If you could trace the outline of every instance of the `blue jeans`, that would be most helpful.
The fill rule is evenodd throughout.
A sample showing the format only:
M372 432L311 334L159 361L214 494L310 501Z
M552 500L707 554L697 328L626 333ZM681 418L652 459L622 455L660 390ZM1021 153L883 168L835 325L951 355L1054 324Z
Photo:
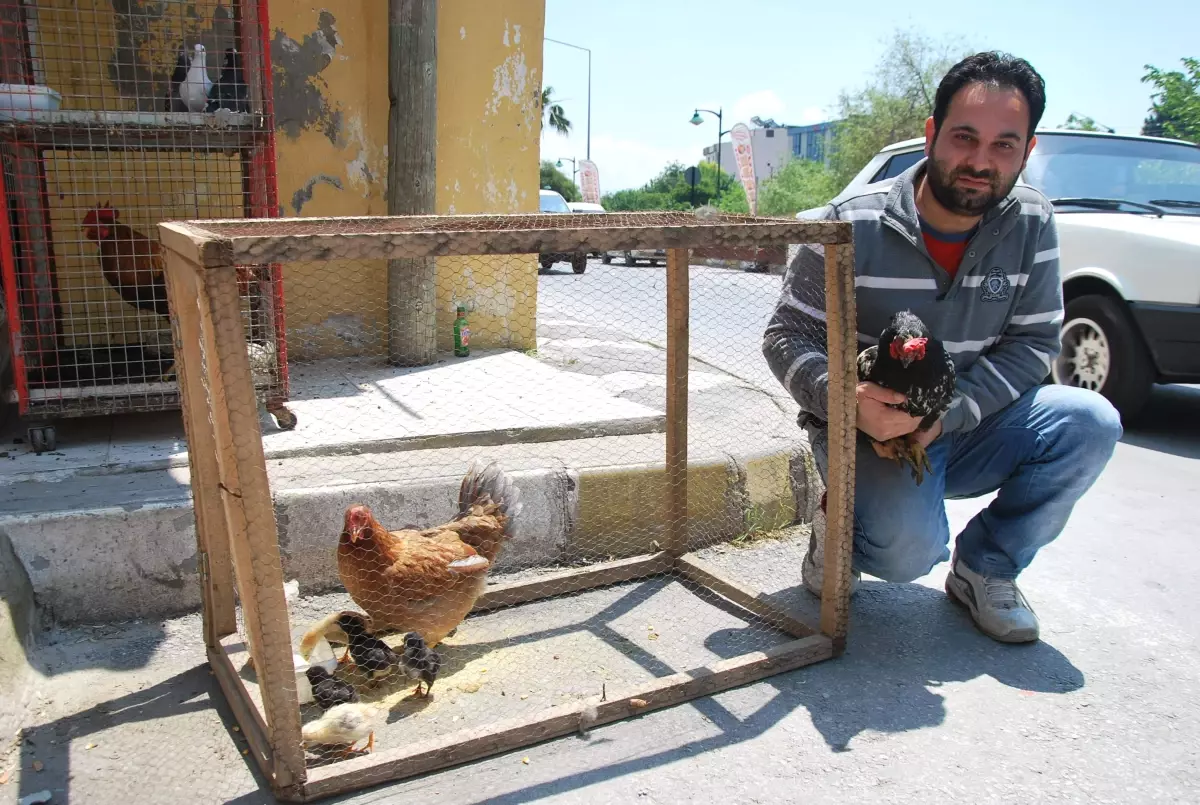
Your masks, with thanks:
M933 470L918 487L908 466L878 457L860 432L857 446L853 569L890 581L908 582L927 574L937 563L949 560L949 525L943 500L978 497L999 490L997 497L969 523L956 539L957 557L971 570L988 577L1013 579L1030 564L1038 550L1055 539L1065 526L1075 504L1103 471L1123 433L1119 414L1105 398L1091 391L1056 385L1037 386L969 432L944 434L927 451ZM827 432L822 428L808 428L821 477L827 478Z

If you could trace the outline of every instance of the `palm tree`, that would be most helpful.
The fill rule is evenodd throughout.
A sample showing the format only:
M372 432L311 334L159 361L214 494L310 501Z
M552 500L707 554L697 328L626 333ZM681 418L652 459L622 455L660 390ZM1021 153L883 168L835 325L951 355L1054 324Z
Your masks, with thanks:
M547 122L550 128L564 135L568 135L573 125L566 117L563 107L552 100L551 95L554 87L547 86L542 90L541 101L543 113L548 115Z

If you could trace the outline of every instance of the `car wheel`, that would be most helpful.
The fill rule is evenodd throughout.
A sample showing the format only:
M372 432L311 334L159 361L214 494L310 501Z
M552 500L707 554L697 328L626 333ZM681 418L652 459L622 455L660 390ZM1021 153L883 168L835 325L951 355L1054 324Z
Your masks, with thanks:
M625 265L632 266L637 265L637 261L631 254L627 252L624 256Z
M543 257L540 260L540 269L542 273L547 272L553 267L554 261Z
M583 254L577 254L572 257L571 265L575 274L581 274L585 272L587 265L587 256Z
M1102 295L1086 295L1071 300L1066 306L1062 337L1063 343L1060 355L1050 368L1054 383L1090 389L1103 395L1116 407L1124 420L1131 419L1138 414L1149 398L1156 376L1152 359L1127 313L1118 300Z
M602 257L603 264L608 265L612 263L612 256L606 252Z

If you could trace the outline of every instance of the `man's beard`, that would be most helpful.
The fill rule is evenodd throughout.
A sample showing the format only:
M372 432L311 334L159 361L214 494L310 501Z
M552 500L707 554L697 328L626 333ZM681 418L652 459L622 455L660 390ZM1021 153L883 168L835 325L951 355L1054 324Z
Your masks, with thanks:
M966 216L979 216L1000 203L1015 186L1018 176L1014 175L1010 181L1004 182L1005 177L993 170L975 171L967 167L960 167L948 172L940 161L931 156L927 161L926 181L933 196L946 210L954 214ZM958 187L957 180L961 176L988 181L990 189L986 192L978 190L973 191Z

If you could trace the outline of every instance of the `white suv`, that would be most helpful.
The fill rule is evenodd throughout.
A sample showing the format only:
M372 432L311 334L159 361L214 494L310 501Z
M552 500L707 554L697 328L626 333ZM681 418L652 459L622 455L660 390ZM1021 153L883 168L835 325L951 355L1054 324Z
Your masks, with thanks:
M1176 140L1061 130L1037 131L1037 143L1020 180L1042 191L1055 205L1060 244L1060 259L1066 309L1062 354L1052 367L1050 379L1057 383L1094 389L1108 398L1127 419L1136 415L1148 398L1154 383L1200 383L1200 146ZM871 187L885 188L924 156L923 137L890 145L873 158L833 202ZM813 217L820 209L801 212L798 217Z

